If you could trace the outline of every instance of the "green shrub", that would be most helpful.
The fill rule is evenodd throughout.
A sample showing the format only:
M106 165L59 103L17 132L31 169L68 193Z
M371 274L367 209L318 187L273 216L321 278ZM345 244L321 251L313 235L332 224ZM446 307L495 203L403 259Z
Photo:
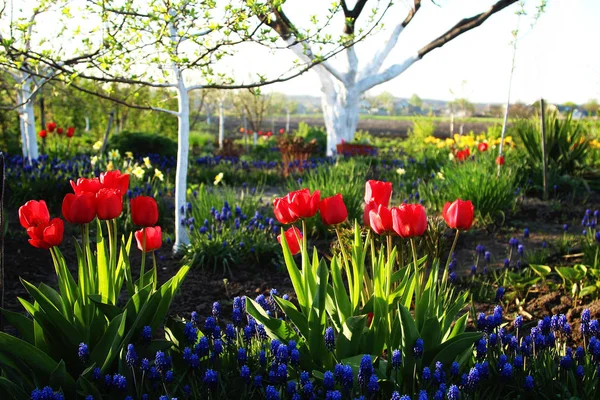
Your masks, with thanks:
M124 131L116 135L111 136L107 145L108 149L117 149L123 154L127 151L132 151L136 154L142 155L149 154L157 154L167 156L177 156L177 143L171 139L158 134L138 132L132 132Z
M548 170L559 175L576 175L582 173L586 166L586 161L590 148L590 141L583 125L573 121L571 112L565 119L559 119L556 113L551 113L545 118L546 136L546 156L548 164ZM535 119L520 119L515 122L513 127L514 133L521 143L525 156L523 161L531 169L541 170L542 160L540 121Z

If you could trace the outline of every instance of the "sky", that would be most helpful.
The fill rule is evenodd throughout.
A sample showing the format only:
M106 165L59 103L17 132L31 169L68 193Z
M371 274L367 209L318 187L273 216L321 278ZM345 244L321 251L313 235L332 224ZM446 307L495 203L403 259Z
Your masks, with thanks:
M593 98L600 99L600 23L600 0L549 0L546 10L531 28L535 7L540 0L528 0L526 7L529 16L521 17L511 96L512 101L532 102L542 97L554 103L570 101L580 104ZM517 6L513 5L489 18L483 25L458 37L441 48L432 51L397 78L373 89L369 94L376 94L387 91L398 97L410 97L414 92L422 98L448 100L463 96L472 102L501 103L506 101L512 58L512 31L518 27ZM442 33L462 18L473 15L486 9L494 2L487 0L438 0L439 7L425 0L422 7L406 30L401 35L399 42L384 65L401 62L405 57ZM388 12L383 30L357 46L359 60L368 60L387 37L398 15L404 18L406 5L401 1ZM298 95L320 95L319 82L315 72L309 72L289 82L272 86L271 90ZM289 0L285 10L291 20L302 17L321 0ZM261 68L269 70L269 65L286 64L296 59L288 49L276 53ZM344 69L343 57L332 62ZM250 54L255 50L245 50Z
M376 87L368 95L374 95L386 91L397 97L409 97L414 93L424 99L452 100L458 98L465 98L474 103L505 103L508 95L510 73L513 55L512 31L519 28L511 97L511 102L521 101L531 103L542 97L553 103L575 102L580 105L593 98L600 100L600 0L548 0L546 11L534 22L535 7L542 0L525 0L527 15L519 20L516 14L519 7L515 4L492 16L481 26L456 38L441 48L433 50L398 77ZM487 9L498 0L434 0L423 0L421 8L407 28L402 33L398 43L385 62L382 69L400 62L443 33L463 18L475 15ZM272 51L255 44L242 44L231 58L226 57L214 66L215 70L233 75L238 82L256 81L256 72L273 79L291 68L297 58L288 48ZM413 0L394 0L395 4L386 14L377 32L356 46L360 67L365 65L385 42L394 26L405 18ZM295 26L310 27L310 17L315 14L322 23L333 0L286 0L283 9ZM267 87L263 91L276 91L291 95L320 95L320 83L315 71L309 71L293 80ZM45 45L69 49L74 46L47 39L55 37L60 27L53 22L54 14L41 15L37 27L37 36L45 41ZM388 0L369 0L357 26L366 26L371 6L386 4ZM36 4L36 0L12 0L10 10L28 10ZM327 32L337 35L341 32L343 17L339 13ZM346 70L345 56L341 54L329 62L341 70ZM84 0L67 0L74 14L85 4ZM93 27L93 22L73 17L73 26ZM198 84L198 76L191 73L186 77L190 84ZM144 70L158 66L141 64L137 66ZM0 23L0 29L8 22L5 17ZM347 0L351 7L357 0ZM244 0L227 0L238 3ZM141 4L149 0L137 0Z

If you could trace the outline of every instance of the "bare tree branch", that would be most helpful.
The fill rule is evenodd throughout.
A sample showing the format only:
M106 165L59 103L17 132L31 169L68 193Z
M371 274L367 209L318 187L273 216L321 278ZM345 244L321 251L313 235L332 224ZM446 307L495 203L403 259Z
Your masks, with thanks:
M441 47L448 42L462 34L479 26L484 22L492 15L515 3L520 0L500 0L486 11L469 18L464 19L459 22L453 27L445 33L422 48L418 52L419 60L425 55L436 48Z

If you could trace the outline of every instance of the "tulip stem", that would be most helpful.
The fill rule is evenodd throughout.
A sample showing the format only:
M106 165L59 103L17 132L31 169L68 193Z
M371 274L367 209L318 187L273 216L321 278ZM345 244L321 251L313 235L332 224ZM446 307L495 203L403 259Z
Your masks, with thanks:
M458 239L460 231L456 228L456 234L452 245L445 265L442 281L442 284L445 288L448 275L448 268L452 258Z
M415 307L420 298L420 276L418 268L417 256L414 238L411 237L410 240L412 251L413 259L415 270Z
M152 253L153 265L153 290L156 290L157 282L157 266L155 252L153 249Z
M146 229L144 226L142 233L142 258L141 263L140 274L138 290L139 291L143 288L144 284L144 272L145 268L146 250Z
M387 256L388 262L391 257L392 247L392 236L389 234L386 235L387 243Z
M358 284L357 282L353 282L353 278L350 272L349 261L346 251L341 239L341 235L338 228L336 224L335 229L343 258L344 264L344 269L346 273L352 300L354 292L353 284Z

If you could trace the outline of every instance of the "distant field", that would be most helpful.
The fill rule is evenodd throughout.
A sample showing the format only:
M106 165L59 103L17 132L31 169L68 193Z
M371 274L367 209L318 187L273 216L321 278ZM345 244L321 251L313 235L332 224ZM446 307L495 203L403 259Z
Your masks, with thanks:
M402 116L383 116L361 115L359 121L357 129L368 131L372 134L386 136L406 136L409 129L412 129L414 117ZM463 132L467 133L472 130L477 133L483 132L487 130L489 126L502 123L502 120L498 118L472 118L460 119L456 118L454 122L454 130L457 134L462 123L463 125ZM310 115L293 115L290 119L290 129L295 130L301 121L313 126L324 126L322 115L318 114L312 114ZM450 118L446 117L418 117L421 118L428 118L432 120L437 124L436 129L436 135L441 137L450 135ZM276 133L281 128L285 128L286 122L286 116L279 116L272 118L268 117L264 119L263 126L263 130L267 131L273 129ZM238 118L228 117L225 121L225 128L227 132L238 131L243 122ZM212 127L216 130L218 127L218 120L214 118Z

